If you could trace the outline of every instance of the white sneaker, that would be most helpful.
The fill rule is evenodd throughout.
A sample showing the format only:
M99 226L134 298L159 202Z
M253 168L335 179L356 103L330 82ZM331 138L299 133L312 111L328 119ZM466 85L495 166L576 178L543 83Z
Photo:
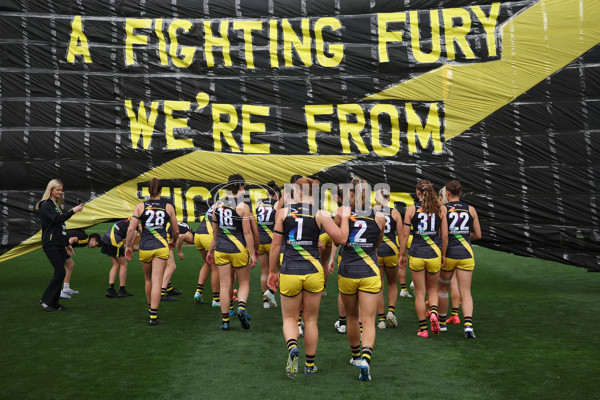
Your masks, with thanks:
M71 299L71 296L63 291L61 291L60 296L61 299Z
M341 334L345 334L347 329L347 328L346 324L342 324L339 320L334 323L334 327L337 331L337 332Z
M271 307L268 301L264 302L266 301L263 301L263 308L266 309L270 309Z
M274 295L271 291L267 290L263 293L263 295L267 300L269 305L274 308L278 308L276 307L278 306Z
M62 292L68 295L80 294L79 293L79 292L70 288L66 289L62 289L64 290Z
M220 307L220 302L218 301L213 300L212 303L212 307Z
M194 300L199 303L203 303L203 294L197 291L194 295Z
M409 286L411 290L413 293L414 295L415 291L414 281L411 281L411 284Z
M466 338L473 339L476 337L473 329L471 325L470 327L466 327L464 328L465 336Z
M382 329L386 329L387 326L385 321L379 321L377 325L377 328Z
M412 296L407 290L403 289L402 289L399 296L403 298L411 298ZM413 289L414 291L414 288Z
M360 367L362 360L360 357L358 358L351 358L349 362L352 365L358 367Z
M370 366L366 359L362 359L362 361L360 365L360 371L359 380L364 381L371 381L370 368Z
M327 296L327 292L325 288L322 292L322 296Z
M303 337L303 323L302 323L298 325L299 337Z
M396 327L398 326L398 322L396 316L390 311L388 311L386 318L391 328L392 327Z

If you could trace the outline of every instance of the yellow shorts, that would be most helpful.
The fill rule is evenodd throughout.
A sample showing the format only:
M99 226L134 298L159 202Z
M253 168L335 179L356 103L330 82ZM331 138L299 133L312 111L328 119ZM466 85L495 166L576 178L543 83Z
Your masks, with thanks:
M140 261L146 263L150 263L153 258L157 258L165 260L168 260L170 256L170 251L168 247L163 247L163 248L151 250L139 250L139 257Z
M338 289L342 294L351 295L355 294L359 291L375 294L381 292L381 279L379 275L363 278L356 279L354 278L347 278L342 276L338 274Z
M249 254L247 250L243 251L245 252L239 253L224 253L216 251L214 252L215 264L218 266L223 266L227 264L231 264L234 268L238 268L245 267L249 262Z
M475 265L474 258L462 259L457 259L445 258L445 264L442 268L442 270L447 271L452 271L456 268L457 269L468 271L473 271Z
M430 273L436 273L440 271L441 267L441 257L437 257L428 259L413 257L409 257L409 266L411 270L417 272L425 270Z
M398 256L397 254L392 256L378 257L378 263L380 267L386 267L393 268L397 266L399 261L399 254Z
M324 287L324 274L319 272L302 275L280 274L280 292L282 296L293 297L299 294L302 290L313 293L317 293L323 291Z
M332 245L332 240L330 236L326 232L321 234L320 233L319 240L325 247L331 247Z
M271 245L271 243L267 244L260 244L259 247L259 255L261 254L270 253Z
M413 240L413 236L414 235L410 234L408 239L407 242L407 248L408 250L411 246Z
M204 250L208 251L213 237L213 235L207 234L195 234L194 237L194 241L195 247L199 250Z

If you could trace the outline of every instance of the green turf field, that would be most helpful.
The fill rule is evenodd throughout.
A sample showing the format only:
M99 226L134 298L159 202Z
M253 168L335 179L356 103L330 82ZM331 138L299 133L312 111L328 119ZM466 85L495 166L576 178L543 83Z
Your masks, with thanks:
M348 364L350 353L346 336L338 334L333 327L337 314L335 277L329 281L320 314L320 339L316 362L320 370L313 376L300 375L292 381L285 374L286 350L282 335L280 310L263 310L260 292L258 267L252 271L251 295L248 304L252 327L246 332L235 319L229 332L219 331L220 309L192 301L202 257L193 247L184 247L186 259L178 263L173 282L183 293L178 302L162 303L158 314L165 324L157 327L148 327L141 266L138 261L130 261L127 288L136 296L124 299L104 297L111 262L97 249L76 249L75 264L71 285L81 293L63 302L71 311L47 313L37 304L52 274L50 265L41 249L1 264L2 353L4 364L0 371L1 397L7 399L263 399L286 398L372 399L381 398L414 399L587 399L596 397L600 391L598 380L600 340L599 298L600 274L587 273L584 269L528 258L524 258L475 247L477 265L473 283L475 340L464 339L461 326L451 325L445 334L422 339L416 336L417 322L412 299L399 299L397 307L399 328L378 330L372 365L373 380L369 383L358 381L358 369ZM299 344L303 360L303 347L301 338ZM210 298L209 286L204 294Z

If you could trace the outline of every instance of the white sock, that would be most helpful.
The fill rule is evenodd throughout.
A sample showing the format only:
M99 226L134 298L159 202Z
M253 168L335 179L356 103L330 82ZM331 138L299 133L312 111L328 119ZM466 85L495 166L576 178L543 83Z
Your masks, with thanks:
M70 288L70 283L66 282L64 282L63 292L65 290L71 289Z

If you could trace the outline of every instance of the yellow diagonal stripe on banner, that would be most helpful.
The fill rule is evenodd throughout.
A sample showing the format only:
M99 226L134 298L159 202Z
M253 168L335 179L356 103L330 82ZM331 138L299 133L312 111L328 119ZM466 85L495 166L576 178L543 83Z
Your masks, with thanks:
M354 159L354 156L326 156L322 155L306 156L282 155L246 155L199 151L195 151L170 161L116 187L87 203L83 211L76 214L67 221L67 229L83 229L116 218L126 218L132 215L134 206L141 201L137 196L137 184L143 182L148 182L151 178L192 180L213 183L226 183L229 175L239 173L250 183L273 181L281 185L288 183L291 176L297 174L308 176ZM34 235L0 256L0 263L41 247L41 230Z
M596 0L541 0L505 23L501 28L502 56L500 60L475 64L447 64L439 68L365 98L365 100L401 100L444 101L446 120L445 141L457 136L495 111L513 101L527 90L565 66L600 42L600 2Z

